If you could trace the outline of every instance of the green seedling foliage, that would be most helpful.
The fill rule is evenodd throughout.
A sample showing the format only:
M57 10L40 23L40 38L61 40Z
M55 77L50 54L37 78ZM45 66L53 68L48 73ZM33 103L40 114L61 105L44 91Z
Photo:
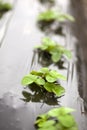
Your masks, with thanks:
M38 71L31 71L30 74L27 75L23 77L22 82L21 82L23 86L27 86L30 85L35 84L39 87L51 93L53 93L57 96L59 97L63 95L65 93L65 89L60 85L57 83L58 78L59 79L62 80L66 80L66 77L60 74L56 71L54 70L50 70L47 68L42 68Z
M40 68L40 72L43 74L48 74L49 73L49 69L45 67L41 69Z
M43 20L48 21L53 20L57 17L57 13L51 10L48 10L48 11L40 13L38 17L38 20L41 21Z
M48 21L56 20L60 22L63 22L67 20L74 22L75 21L74 17L68 14L65 14L57 11L51 10L47 10L47 11L40 13L38 17L38 21L45 21L50 22Z
M58 119L59 121L63 126L68 128L73 127L74 123L75 125L74 117L73 116L68 114L69 115L59 116ZM65 121L65 119L66 119L66 120Z
M65 89L61 86L57 84L51 83L45 83L44 88L45 86L45 89L49 92L54 92L54 94L55 94L59 97L65 93Z
M55 124L55 121L49 120L45 122L43 121L44 122L39 122L38 126L41 127L45 126L43 127L46 128L47 128Z
M41 78L37 78L35 81L36 84L40 85L44 85L45 84L45 80Z
M70 20L68 21L74 22L75 21L74 17L68 14L67 14L62 13L58 14L57 20L61 22L65 21L66 20Z
M58 79L66 80L66 77L60 74L55 70L50 70L49 75L55 78L55 79L59 78Z
M56 52L52 53L52 57L51 55L52 61L56 63L57 62L61 59L62 55L62 53L60 52Z
M61 108L56 108L52 109L46 113L38 116L36 120L35 125L36 125L38 130L50 130L48 129L53 130L78 130L78 128L75 120L72 114L70 113L74 111L73 109L65 107L59 107Z
M0 16L1 18L3 14L12 9L12 6L8 3L4 3L2 2L4 1L0 0Z
M48 92L52 92L53 84L46 82L44 86L44 87Z
M43 51L44 51L48 52L51 56L52 61L56 63L60 61L63 56L68 57L66 58L71 59L72 58L72 54L71 51L70 51L66 49L62 46L58 44L49 38L48 37L44 37L46 38L43 38L42 43L43 44L37 47L37 48Z
M38 76L30 74L28 75L26 75L22 80L22 85L27 85L31 84L36 81L37 81Z
M51 90L59 97L65 93L65 89L61 86L59 85L55 85L53 89Z

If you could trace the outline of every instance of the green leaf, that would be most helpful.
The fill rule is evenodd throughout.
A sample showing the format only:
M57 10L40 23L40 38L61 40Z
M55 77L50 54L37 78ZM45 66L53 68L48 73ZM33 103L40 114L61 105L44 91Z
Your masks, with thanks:
M61 96L65 93L65 89L61 86L59 85L55 85L53 89L52 90L56 95L60 97Z
M72 22L76 21L75 20L73 16L66 14L61 13L57 15L56 19L61 22L63 22L67 20L71 21Z
M38 129L39 130L58 130L54 127L56 126L50 126L46 128L43 127Z
M75 22L75 18L73 16L69 15L67 15L67 19L73 22Z
M42 114L37 117L44 119L45 120L46 120L48 116L46 115L48 114Z
M65 107L61 107L59 108L55 108L49 111L48 114L50 116L56 117L61 116L63 116L72 112L76 110L69 108Z
M50 83L52 83L56 81L58 79L54 77L53 77L49 74L46 75L46 80Z
M35 125L40 123L42 120L43 119L38 119L35 121Z
M65 80L66 80L66 77L60 74L54 70L53 70L49 71L49 72L46 76L46 80L51 83L52 83L58 80L58 79Z
M23 77L25 78L23 78L21 83L23 84L21 85L25 85L23 86L31 84L37 79L37 76L30 74L25 76Z
M52 88L54 87L53 84L46 82L44 86L44 87L48 92L52 92Z
M37 124L37 125L42 122L44 122L48 119L48 115L46 114L42 114L38 116L36 122L35 120L35 124Z
M61 86L56 84L46 82L44 86L44 87L48 92L52 92L56 94L56 95L60 97L61 96L65 93L65 89Z
M71 51L67 50L64 50L64 55L66 55L68 59L71 59L72 58L72 54Z
M56 130L63 130L65 128L58 122L56 125Z
M39 72L40 72L44 73L42 74L49 73L49 69L45 67L44 67L42 68L41 68Z
M57 80L57 79L66 80L66 77L61 74L60 74L55 70L51 70L49 73L49 75L53 77Z
M55 11L51 10L48 10L39 14L38 19L39 21L42 20L48 21L53 20L57 17L57 13Z
M61 74L58 74L58 79L65 80L66 80L66 77Z
M60 107L59 110L60 115L63 115L68 114L75 111L74 109L66 107Z
M64 14L63 16L68 20L74 22L75 20L76 19L72 16L68 14Z
M48 120L44 122L41 122L37 125L40 127L42 127L47 128L53 125L54 125L55 121L51 120Z
M38 18L39 22L41 20L49 21L54 20L58 20L60 22L64 22L66 20L70 20L68 21L74 22L75 20L76 19L72 16L71 15L62 13L55 10L56 11L52 10L48 10L39 14Z
M61 124L65 127L69 128L73 126L74 124L75 126L75 122L73 116L69 114L61 116L59 116L58 119Z
M57 46L55 44L55 47L50 50L49 53L52 54L57 53Z
M12 8L11 4L7 3L2 3L4 2L0 1L0 12L5 12L11 10Z
M46 118L40 118L36 120L35 123L35 124L39 125L38 124L46 121L48 119Z
M50 70L49 73L52 77L57 78L58 78L59 73L55 70Z
M42 76L44 74L42 72L34 71L34 70L30 73L33 75Z
M56 43L54 41L47 37L46 37L42 39L42 42L44 46L47 46L47 48L52 49L55 47Z
M44 85L45 84L45 80L41 78L37 78L35 81L36 84L40 85Z
M57 62L61 59L62 55L62 53L54 52L56 53L53 53L51 57L52 57L53 62Z
M58 117L60 115L59 112L59 108L54 108L48 112L48 115L52 117Z
M38 48L44 51L44 50L48 50L48 51L54 48L56 44L54 41L47 37L46 37L42 39L42 43L44 43L36 48Z
M47 45L43 44L39 47L41 50L45 50L49 47Z
M72 128L66 129L69 130L78 130L78 128L76 124L75 126L73 126Z

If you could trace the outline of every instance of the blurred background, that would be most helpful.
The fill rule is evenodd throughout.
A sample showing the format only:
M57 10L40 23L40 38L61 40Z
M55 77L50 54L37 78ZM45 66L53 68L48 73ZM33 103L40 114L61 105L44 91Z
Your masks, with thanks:
M37 115L47 111L52 108L60 106L66 106L74 108L76 112L74 116L78 124L79 130L87 130L87 114L86 116L87 108L87 0L62 0L64 1L58 0L0 0L0 130L35 130L34 124L35 118L36 120ZM46 97L46 100L40 96L36 103L36 97L33 97L33 101L29 99L29 95L26 96L26 92L25 95L27 103L22 100L24 97L23 92L26 88L21 85L21 80L23 76L27 74L32 70L37 70L47 63L48 67L57 70L63 74L67 77L67 82L60 83L66 88L66 94L62 98L57 100L57 105L54 105L53 100ZM67 69L60 69L58 65L49 64L45 56L46 61L39 55L34 51L35 46L41 44L41 39L44 37L50 37L55 41L59 43L68 49L72 51L73 57L70 62L64 61L64 67ZM55 21L51 21L48 23L38 22L38 16L40 13L52 9L57 12L59 11L74 17L75 21L73 22L66 20L62 22Z

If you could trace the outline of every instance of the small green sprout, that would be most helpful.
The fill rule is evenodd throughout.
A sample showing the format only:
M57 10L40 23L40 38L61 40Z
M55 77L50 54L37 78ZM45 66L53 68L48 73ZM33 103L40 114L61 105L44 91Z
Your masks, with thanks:
M69 59L73 58L72 57L71 51L70 51L66 49L62 46L58 44L49 38L46 37L42 39L42 45L38 46L37 48L41 50L41 51L48 52L49 55L50 53L52 61L56 63L60 61L63 55L64 56L65 56Z
M29 74L25 76L24 77L22 80L22 85L25 86L35 84L39 87L44 89L46 91L50 93L54 93L55 95L59 97L63 95L65 93L65 89L59 84L58 84L57 80L60 80L58 79L62 80L66 80L66 77L60 74L55 70L50 70L47 68L43 68L38 71L31 71L30 74Z
M51 110L44 114L38 116L35 122L35 127L36 125L37 130L78 130L78 128L75 120L72 114L70 113L74 111L73 109L65 107L61 107L59 108L55 108Z
M68 14L66 14L52 10L47 10L47 11L40 13L38 17L38 21L47 21L47 22L56 20L60 22L63 22L67 20L74 22L75 21L74 17Z
M12 6L8 3L3 3L1 0L0 3L0 16L1 18L3 14L12 9Z

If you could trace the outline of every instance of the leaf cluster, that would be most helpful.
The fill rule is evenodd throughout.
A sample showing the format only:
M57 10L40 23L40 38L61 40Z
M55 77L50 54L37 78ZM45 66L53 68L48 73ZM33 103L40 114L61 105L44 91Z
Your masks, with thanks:
M38 17L38 21L45 21L50 22L48 21L56 20L60 22L65 22L63 21L68 20L74 22L75 21L74 17L68 14L65 14L57 11L51 10L47 10L47 11L40 13Z
M35 123L35 126L37 126L37 129L40 130L78 130L75 120L71 113L71 112L75 111L73 109L65 107L61 107L59 108L55 108L51 110L44 114L38 116Z
M8 11L12 9L12 6L8 3L3 3L1 0L0 2L0 16L1 18L3 14Z
M58 44L49 38L45 37L44 39L43 37L42 43L43 44L37 47L37 48L43 51L48 52L51 56L52 61L56 63L60 61L62 57L62 56L66 56L69 60L72 56L71 51L70 51L66 49L62 46Z
M60 74L55 70L50 70L47 68L43 68L38 71L31 71L30 74L29 74L25 76L24 77L22 80L22 85L27 86L28 85L32 85L33 83L37 85L38 85L38 87L42 88L51 93L53 93L57 95L59 97L63 95L65 91L65 89L59 84L57 82L58 79L65 80L66 80L66 77Z

